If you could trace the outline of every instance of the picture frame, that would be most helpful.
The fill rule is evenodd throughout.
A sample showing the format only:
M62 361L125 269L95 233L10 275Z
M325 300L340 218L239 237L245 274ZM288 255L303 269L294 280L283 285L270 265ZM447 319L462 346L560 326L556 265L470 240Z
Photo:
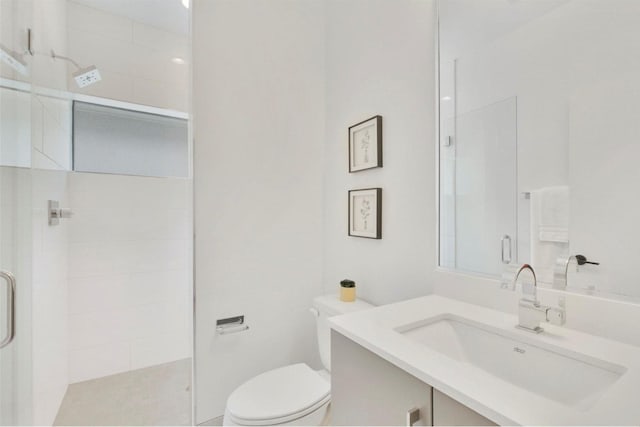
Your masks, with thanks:
M382 145L382 116L377 115L349 127L348 131L349 139L349 173L351 173L383 166Z
M348 191L348 235L354 237L360 237L374 239L382 239L382 188L367 188Z

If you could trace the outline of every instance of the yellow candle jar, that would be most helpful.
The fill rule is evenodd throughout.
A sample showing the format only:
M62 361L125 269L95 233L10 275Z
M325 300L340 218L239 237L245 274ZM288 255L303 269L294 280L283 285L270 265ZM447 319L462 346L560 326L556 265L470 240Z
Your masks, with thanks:
M355 282L349 279L345 279L340 282L340 300L344 302L354 302L356 298L356 291Z

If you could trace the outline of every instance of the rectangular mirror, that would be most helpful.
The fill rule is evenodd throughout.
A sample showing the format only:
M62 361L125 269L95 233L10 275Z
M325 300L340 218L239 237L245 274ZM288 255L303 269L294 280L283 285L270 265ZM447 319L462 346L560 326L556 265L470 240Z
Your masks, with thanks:
M640 1L630 0L439 0L440 186L440 267L448 269L506 280L516 264L532 263L542 285L573 291L640 300L640 285L633 268L640 256L639 198L640 116L640 35L636 29L640 18ZM575 255L600 263L577 265Z

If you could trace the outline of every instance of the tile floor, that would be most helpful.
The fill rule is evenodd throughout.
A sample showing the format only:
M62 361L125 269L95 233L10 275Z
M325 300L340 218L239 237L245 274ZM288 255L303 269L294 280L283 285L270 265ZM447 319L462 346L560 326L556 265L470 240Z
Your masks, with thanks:
M69 385L56 419L54 425L85 426L97 426L148 425L153 426L176 425L191 425L191 358L169 363Z

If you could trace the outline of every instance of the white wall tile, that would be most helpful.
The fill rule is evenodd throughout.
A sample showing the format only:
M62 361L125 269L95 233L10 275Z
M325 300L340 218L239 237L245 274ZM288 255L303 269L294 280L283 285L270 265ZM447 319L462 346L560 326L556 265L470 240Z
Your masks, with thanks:
M180 305L182 310L187 305L191 303L189 296L190 292L189 272L186 270L164 270L140 273L129 274L127 284L128 297L131 302L131 306L166 303Z
M179 57L187 61L186 55L189 51L185 50L177 53L171 53L164 50L159 51L151 50L143 50L136 55L132 62L132 74L138 78L157 81L170 82L175 85L175 82L184 82L188 81L189 73L189 66L186 64L177 64L171 61L174 57ZM182 93L186 93L183 88L177 87Z
M67 130L62 129L57 121L45 111L43 125L43 154L56 163L62 170L71 170L71 133Z
M170 60L176 56L189 61L190 42L188 37L85 6L70 1L68 16L69 26L68 33L69 53L75 60L84 66L95 64L101 72L102 81L79 90L69 78L69 88L80 93L183 111L188 111L187 99L189 90L189 65L176 65Z
M106 70L126 74L130 74L132 70L132 62L136 54L135 50L130 42L109 38L97 33L68 29L69 45L69 52L77 63L84 67L94 63L101 70Z
M40 151L33 149L31 159L31 167L35 169L56 170L63 170L58 164L48 157L46 156Z
M69 366L70 368L70 383L78 382L101 377L127 371L131 369L130 360L130 344L126 341L112 341L107 344L103 345L73 349L70 350Z
M191 337L187 336L183 333L169 333L135 339L131 341L131 369L138 369L159 364L164 363L168 360L178 360L191 357Z
M133 40L134 44L146 47L157 51L161 51L174 56L182 56L187 55L190 49L189 43L183 35L180 35L138 22L133 21Z
M110 38L126 42L131 42L133 38L133 22L129 19L125 17L109 13L80 4L69 0L67 12L68 27L72 29L97 34L103 37Z
M129 337L130 312L125 309L118 309L105 312L94 312L69 316L69 325L70 349L77 349L90 346L104 345L121 340L127 340ZM85 363L92 363L90 360Z
M31 83L36 86L60 90L67 90L66 77L68 71L67 62L53 59L49 54L53 49L57 54L67 55L67 36L65 31L67 20L67 0L49 0L42 2L37 2L37 8L35 2L32 8L33 22L30 28L35 29L38 52L43 54L32 56L30 70Z
M44 151L43 144L44 120L44 106L39 97L34 95L31 100L31 148L42 152Z
M114 270L114 260L112 254L111 248L102 243L75 243L71 240L69 248L69 255L70 259L69 270L69 277L77 277L96 276L108 274Z
M154 80L142 78L134 78L133 91L133 96L134 102L152 106L161 107L182 111L188 111L188 95L180 85L167 85L167 81L156 79Z
M190 180L78 173L74 173L70 180L71 205L75 214L69 230L69 301L70 345L72 353L71 377L76 381L184 358L190 356L190 335L191 303L190 258L191 248ZM84 360L79 355L91 356L110 344L118 348L115 362L99 356Z
M47 199L58 200L63 204L68 203L68 175L67 171L31 170L32 186L31 192L33 257L32 262L32 348L34 412L34 424L50 425L54 419L67 387L69 375L68 366L67 267L68 257L68 224L64 223L57 227L48 227L47 208Z
M114 312L123 306L123 301L127 301L128 291L129 275L125 274L112 274L110 275L96 276L74 277L69 277L69 314L74 315L85 314L97 312Z

